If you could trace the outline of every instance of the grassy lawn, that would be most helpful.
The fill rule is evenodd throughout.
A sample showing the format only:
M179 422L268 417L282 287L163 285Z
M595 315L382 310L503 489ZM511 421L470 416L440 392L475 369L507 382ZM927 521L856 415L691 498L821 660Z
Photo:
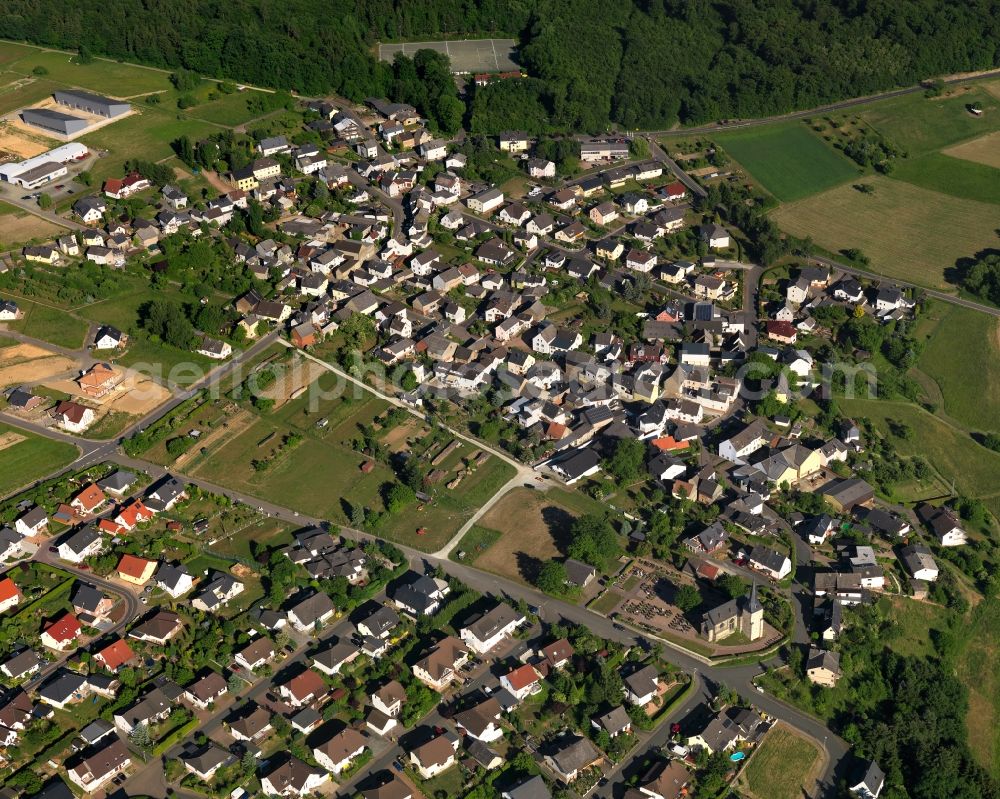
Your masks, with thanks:
M800 121L776 125L771 125L718 135L716 139L734 159L740 162L765 189L783 202L794 201L823 191L858 176L861 172L853 163L817 138Z
M979 762L992 773L995 778L1000 777L1000 683L1000 672L997 667L1000 643L1000 612L994 599L982 603L972 612L970 622L966 627L967 643L957 663L958 676L969 689L969 708L966 721L970 745Z
M782 726L776 726L768 733L763 742L752 756L742 776L753 795L762 799L797 799L802 796L806 781L810 779L812 770L816 767L821 755L820 751L814 743Z
M219 541L212 545L213 551L226 555L251 560L250 542L254 541L264 546L278 546L291 542L290 528L276 519L266 518L241 529L234 534Z
M256 115L248 110L247 103L248 99L254 94L254 89L222 96L216 100L210 101L187 110L192 117L214 123L229 126L237 126L248 122L253 119Z
M38 52L37 48L25 44L10 42L0 42L0 65L5 67L9 64L34 53Z
M610 589L603 594L588 605L589 609L601 614L606 615L613 611L623 599L624 595L612 589Z
M931 153L914 159L902 159L892 173L892 177L928 189L960 198L996 204L1000 202L1000 169L995 167L939 153Z
M24 317L20 320L8 323L11 328L24 334L53 344L71 349L77 349L83 346L88 327L87 323L59 309L18 299L18 304L24 312Z
M5 71L0 74L0 114L6 114L28 105L32 105L50 96L60 84L44 78L34 78L28 79L20 72Z
M930 631L945 629L950 612L943 607L918 601L905 597L894 597L887 600L890 604L889 616L895 624L894 632L886 638L886 644L899 655L922 657L934 655L935 651L930 639Z
M26 439L0 451L0 495L6 496L14 490L67 465L77 457L78 453L76 447L62 442L55 441L5 425L0 424L0 435L15 431Z
M942 398L945 414L973 430L1000 430L1000 323L995 317L950 304L938 303L931 312L937 321L933 328L926 331L926 343L917 365L918 369L935 383Z
M218 127L207 122L187 118L182 114L147 106L136 106L139 113L116 122L82 137L80 141L92 148L109 151L109 156L96 161L91 169L95 181L121 174L123 162L129 159L138 158L157 162L175 155L171 143L186 134L194 141L218 131Z
M325 374L319 378L320 387L331 395L309 411L309 392L260 417L240 433L211 444L209 456L198 456L190 465L195 475L304 512L343 524L349 523L349 507L358 505L378 513L384 509L380 487L394 479L393 471L380 462L367 474L360 471L360 465L369 459L351 449L351 441L357 436L359 425L368 424L388 407L381 399L370 396L358 400L333 395L334 376ZM468 518L515 473L512 466L493 456L450 490L443 481L428 489L432 500L422 503L415 502L400 513L383 517L373 532L382 537L434 552L452 537ZM294 431L303 433L303 440L264 471L254 471L251 461L264 458L277 446L282 436ZM314 424L322 417L331 421L324 429L317 429ZM461 452L468 458L475 452L466 446ZM426 532L417 537L418 528Z
M878 176L864 179L876 188L873 194L866 195L847 185L780 207L772 215L782 229L799 236L811 236L818 245L832 251L857 247L870 258L872 271L945 291L954 291L954 287L945 280L945 271L959 259L997 244L997 216L995 205L945 195L898 180Z
M926 98L918 93L888 101L875 103L859 113L861 117L894 144L906 150L910 157L939 150L962 141L973 138L1000 128L1000 101L981 87L972 87L948 97ZM985 113L980 117L974 116L966 110L967 104L980 102Z
M145 373L155 377L162 375L163 380L168 380L180 386L188 386L198 381L211 369L220 363L197 353L178 349L165 344L161 344L136 337L130 340L126 352L116 359L117 363L125 366L138 368Z
M32 51L5 66L8 70L30 74L35 67L41 66L48 70L47 79L62 84L86 89L119 97L128 97L172 88L167 73L130 64L96 59L87 64L72 63L70 54L57 52L45 52L31 48Z
M351 502L381 510L380 486L394 477L388 466L376 465L370 474L362 474L358 468L363 458L343 447L308 437L281 461L264 472L255 472L250 465L252 460L266 454L276 441L291 428L264 417L240 435L227 441L208 458L198 464L194 471L196 475L316 516L347 522L340 498L349 497ZM263 445L259 445L270 433L276 433L276 438Z
M996 476L1000 471L1000 455L981 446L968 435L921 408L906 402L855 399L838 401L844 412L855 418L869 418L884 435L889 436L888 419L904 423L913 431L910 439L891 438L892 442L901 456L921 456L947 480L953 479L958 493L973 497L991 495L997 492Z
M452 560L468 563L474 563L476 558L496 542L503 535L499 531L474 525L463 537L451 554ZM458 558L459 551L463 553L464 557Z

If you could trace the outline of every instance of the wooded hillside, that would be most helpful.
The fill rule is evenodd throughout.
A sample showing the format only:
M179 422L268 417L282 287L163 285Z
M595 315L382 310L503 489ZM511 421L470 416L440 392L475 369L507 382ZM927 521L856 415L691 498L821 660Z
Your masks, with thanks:
M514 127L600 131L612 121L628 128L661 128L673 123L768 115L911 83L931 76L997 66L1000 37L1000 0L826 0L493 0L184 0L152 4L136 0L7 0L0 18L0 36L70 49L83 45L94 53L169 68L184 67L205 74L316 95L334 91L354 99L393 93L393 71L373 57L375 40L476 34L520 36L522 64L536 80L527 88L504 82L480 91L473 101L475 128L485 131Z

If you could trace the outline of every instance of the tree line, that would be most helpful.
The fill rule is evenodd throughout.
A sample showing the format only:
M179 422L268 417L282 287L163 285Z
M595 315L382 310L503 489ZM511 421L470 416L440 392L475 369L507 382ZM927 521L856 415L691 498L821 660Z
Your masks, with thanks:
M81 51L88 61L94 54L315 95L335 92L355 100L399 94L413 78L376 59L372 45L379 40L469 35L512 36L519 40L519 57L532 82L502 81L473 92L467 122L480 133L521 126L532 133L566 130L602 131L613 123L626 128L662 128L679 121L691 123L783 113L949 73L990 68L1000 63L1000 2L996 0L899 0L893 4L791 0L466 0L429 0L418 4L392 0L232 0L194 0L152 5L136 0L9 0L0 16L0 36ZM453 124L457 107L438 90L429 99L431 116Z

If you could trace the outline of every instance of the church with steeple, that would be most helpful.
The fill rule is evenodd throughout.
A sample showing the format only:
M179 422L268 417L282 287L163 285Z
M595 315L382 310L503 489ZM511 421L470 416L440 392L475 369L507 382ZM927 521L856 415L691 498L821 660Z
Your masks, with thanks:
M741 633L752 642L764 636L764 613L763 608L757 596L757 587L754 583L748 596L739 597L710 610L703 615L700 632L712 643L719 642L737 632Z

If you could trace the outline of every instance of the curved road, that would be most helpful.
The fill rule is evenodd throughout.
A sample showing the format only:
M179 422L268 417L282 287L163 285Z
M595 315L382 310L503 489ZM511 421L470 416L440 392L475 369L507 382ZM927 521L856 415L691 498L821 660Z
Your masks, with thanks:
M32 559L55 567L70 574L79 579L92 584L109 594L119 597L125 604L124 612L120 620L111 627L104 631L97 637L102 638L115 634L123 629L142 613L143 608L136 594L119 585L95 575L91 572L79 569L63 562L48 551L47 546L41 546ZM57 660L42 669L28 682L23 687L27 690L32 690L46 680L80 650L75 650L64 654Z

